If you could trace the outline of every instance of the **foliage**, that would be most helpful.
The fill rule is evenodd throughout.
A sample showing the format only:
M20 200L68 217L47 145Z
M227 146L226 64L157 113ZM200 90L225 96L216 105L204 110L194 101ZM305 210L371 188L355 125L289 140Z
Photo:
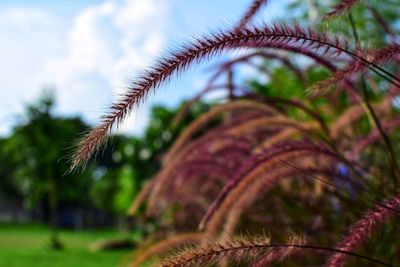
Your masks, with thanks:
M78 192L84 192L88 190L88 183L89 179L81 179L82 175L68 175L69 180L67 184L61 179L68 168L68 162L58 162L60 153L65 147L67 143L71 144L75 137L77 131L84 131L87 127L79 118L58 118L54 116L52 111L53 105L53 98L50 92L46 92L36 104L28 106L24 122L16 127L11 137L6 140L5 149L5 154L10 164L9 168L13 165L13 170L6 174L8 179L15 178L16 185L13 187L18 190L31 207L38 206L43 199L50 211L51 239L51 246L55 248L60 248L62 243L58 240L57 231L58 225L57 221L59 204L60 200L64 202L71 202L74 200L83 206L86 199L80 196ZM0 168L4 170L8 168ZM63 190L59 190L62 186Z
M15 167L16 179L20 178L25 186L25 194L28 194L28 201L32 206L37 204L37 200L44 195L48 195L52 188L54 182L58 184L64 188L59 193L62 200L67 201L73 199L82 203L85 201L85 198L78 198L78 191L85 192L87 189L86 179L82 179L80 175L69 175L67 184L61 179L68 168L68 163L64 161L59 161L60 151L65 150L68 145L71 145L76 135L76 131L84 131L87 127L79 118L57 118L52 114L53 100L52 95L44 95L36 104L29 106L23 123L15 128L14 133L6 141L5 150L5 154L9 161L11 161Z

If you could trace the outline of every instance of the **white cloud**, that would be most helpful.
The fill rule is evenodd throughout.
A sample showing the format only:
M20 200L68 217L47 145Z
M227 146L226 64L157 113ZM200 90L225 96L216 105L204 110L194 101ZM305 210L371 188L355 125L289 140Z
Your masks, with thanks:
M1 74L0 83L0 122L2 126L0 132L5 132L9 129L12 122L12 114L22 111L24 104L38 95L41 86L47 81L43 79L43 70L45 67L45 62L53 55L57 53L58 47L56 40L60 40L60 34L54 29L60 26L60 21L55 17L39 9L31 8L19 9L21 8L10 8L0 12L0 35L2 39L0 43L0 70Z
M0 36L6 41L0 43L0 71L5 74L0 80L0 123L5 120L7 125L11 113L21 112L24 102L31 101L38 93L43 84L52 84L56 88L60 112L83 112L86 118L96 121L104 111L104 107L125 87L125 82L130 75L149 63L160 52L166 41L164 37L165 28L168 22L166 1L152 0L108 0L99 4L88 6L82 10L69 21L41 9L20 7L6 9L0 17ZM136 116L136 119L121 127L122 130L138 130L140 125L144 124L145 116ZM4 125L0 129L0 133L5 129Z

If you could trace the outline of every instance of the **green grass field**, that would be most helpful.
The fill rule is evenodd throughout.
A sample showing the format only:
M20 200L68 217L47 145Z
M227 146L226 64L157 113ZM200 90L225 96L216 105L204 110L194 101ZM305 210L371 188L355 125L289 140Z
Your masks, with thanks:
M104 251L94 252L89 249L89 245L97 241L122 236L118 232L105 230L93 231L66 231L64 230L60 232L60 237L65 247L64 250L58 251L48 250L49 236L48 230L42 226L22 226L0 225L0 266L17 267L27 266L32 267L67 267L80 266L89 267L94 266L98 267L107 266L117 266L123 257L130 253L128 250L122 251Z

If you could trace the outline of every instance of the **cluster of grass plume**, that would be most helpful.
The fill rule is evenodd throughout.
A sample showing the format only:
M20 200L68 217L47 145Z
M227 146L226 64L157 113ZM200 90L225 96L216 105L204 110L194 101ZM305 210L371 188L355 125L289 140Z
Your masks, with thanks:
M225 103L216 105L195 120L185 129L162 159L162 169L145 185L128 212L135 216L142 206L146 210L141 216L158 219L167 239L146 249L131 264L136 266L155 256L170 254L159 266L203 266L217 264L225 267L233 262L244 265L265 266L284 261L287 266L310 265L343 266L347 264L393 266L392 262L400 263L395 251L400 249L397 241L400 235L389 219L398 219L400 208L398 190L400 175L397 155L399 151L398 134L400 118L393 103L400 90L400 79L395 73L399 71L400 48L394 25L390 25L379 12L379 8L363 1L339 0L330 11L321 17L322 23L348 15L352 36L337 36L325 30L292 24L275 23L256 26L251 24L252 18L268 1L254 0L240 21L236 26L199 37L169 54L134 80L123 96L112 105L102 121L79 141L71 166L71 171L84 165L105 142L110 131L126 118L131 111L145 100L148 94L168 80L189 69L192 65L229 51L248 49L249 53L221 64L202 91L184 105L173 122L177 126L193 105L212 90L222 89L227 91ZM247 64L273 79L277 64L299 79L303 91L300 98L283 98L279 95L256 93L245 85L237 85L231 77L239 64ZM385 31L384 45L375 49L365 48L358 35L358 30L351 12L355 5L372 13L375 23ZM310 76L317 70L325 70L329 75L311 82ZM370 241L374 241L376 249L371 253L362 248ZM225 84L214 84L224 74L227 79ZM176 248L191 243L189 247L176 254ZM253 58L276 64L255 64ZM379 156L379 160L372 160L371 152ZM373 240L374 234L381 234L381 239ZM391 88L385 91L381 87L388 84ZM294 89L285 87L283 83L282 91ZM264 236L266 230L271 238Z

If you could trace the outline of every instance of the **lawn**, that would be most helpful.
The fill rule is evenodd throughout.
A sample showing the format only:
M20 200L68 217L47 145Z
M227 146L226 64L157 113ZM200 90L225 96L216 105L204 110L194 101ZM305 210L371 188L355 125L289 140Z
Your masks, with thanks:
M105 266L116 266L120 263L122 258L127 255L130 251L102 251L94 252L89 249L89 245L102 239L105 239L122 236L118 232L109 230L72 231L63 230L60 234L61 239L65 247L63 251L53 251L47 248L49 238L47 229L42 226L22 226L0 225L0 266L17 267L25 266L36 267L63 267L80 266L89 267L94 266L98 267Z

